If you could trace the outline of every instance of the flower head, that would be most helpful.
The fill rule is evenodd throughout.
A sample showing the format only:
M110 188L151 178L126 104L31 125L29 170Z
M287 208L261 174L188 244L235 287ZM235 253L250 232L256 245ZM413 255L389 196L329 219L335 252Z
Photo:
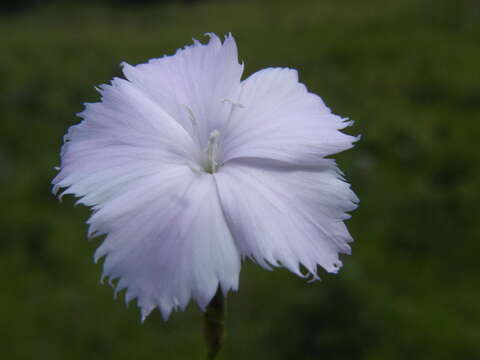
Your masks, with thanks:
M100 85L101 102L87 104L79 116L84 120L68 130L62 150L60 171L53 181L55 192L64 187L62 194L73 194L79 198L78 202L92 208L93 213L89 220L89 236L107 235L95 254L95 262L104 256L103 277L117 280L114 293L126 289L126 302L136 298L144 319L157 306L166 319L173 309L184 309L191 298L204 310L219 286L224 293L238 288L241 259L247 257L266 268L282 266L302 277L309 275L316 279L318 265L330 272L337 272L342 264L337 254L351 252L348 243L352 240L343 222L358 201L333 160L325 157L352 147L356 138L338 131L351 123L332 113L318 96L309 92L299 81L296 69L266 68L241 81L243 65L238 62L236 42L230 34L223 42L215 35L210 33L206 45L197 41L171 56L166 56L135 66L123 64L124 79L114 78L109 85Z

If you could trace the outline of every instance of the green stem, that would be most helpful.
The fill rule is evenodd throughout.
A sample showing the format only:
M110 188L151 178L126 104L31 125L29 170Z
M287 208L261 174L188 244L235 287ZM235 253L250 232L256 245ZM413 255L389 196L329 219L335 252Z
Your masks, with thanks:
M204 330L205 340L208 352L207 357L208 360L214 360L222 347L225 337L225 299L220 288L218 288L216 293L207 307L205 314Z

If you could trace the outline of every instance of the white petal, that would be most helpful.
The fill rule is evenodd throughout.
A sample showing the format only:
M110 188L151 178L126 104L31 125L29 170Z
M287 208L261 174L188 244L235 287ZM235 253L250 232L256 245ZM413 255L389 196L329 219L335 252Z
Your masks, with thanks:
M317 265L320 265L329 272L337 272L341 265L338 254L351 252L348 243L352 240L343 222L348 216L346 212L354 209L358 200L347 183L343 181L333 160L322 160L320 165L314 168L294 168L286 163L269 160L248 159L231 161L220 170L215 176L224 213L237 245L242 255L250 257L268 269L269 265L282 266L301 276L300 265L302 265L316 278Z
M62 187L67 189L63 194L74 194L78 197L85 197L79 201L87 205L97 205L111 197L124 192L126 187L133 185L140 178L163 171L164 166L175 164L184 164L188 161L197 161L202 151L183 128L158 106L127 81L116 78L111 85L102 86L102 103L86 104L86 109L80 115L84 120L79 124L70 128L65 138L65 143L62 149L62 159L61 170L53 182L55 191Z
M237 289L240 269L240 256L225 221L220 205L213 178L210 174L196 175L188 168L178 168L170 173L153 178L147 183L138 184L138 188L110 201L101 209L93 215L89 222L98 232L108 232L108 236L96 252L96 259L106 255L103 276L112 279L119 278L116 291L127 288L126 301L137 298L143 319L157 306L166 320L172 310L185 308L192 297L202 309L207 305L220 285L224 292Z
M224 129L219 131L225 133L224 142L224 162L237 158L248 157L258 157L291 162L296 164L309 165L317 164L323 157L342 151L351 147L356 138L342 133L338 131L351 123L331 113L318 96L308 92L304 85L298 82L298 75L296 70L279 68L267 68L254 74L242 82L241 92L238 101L243 107L236 108Z
M180 50L174 55L151 60L147 63L134 66L124 64L124 74L133 83L141 88L176 120L195 137L199 138L203 147L207 144L209 133L222 125L227 120L231 105L225 99L237 98L240 87L240 80L244 65L239 64L236 44L234 38L229 34L223 43L215 34L209 34L210 40L206 45L196 41L192 45Z

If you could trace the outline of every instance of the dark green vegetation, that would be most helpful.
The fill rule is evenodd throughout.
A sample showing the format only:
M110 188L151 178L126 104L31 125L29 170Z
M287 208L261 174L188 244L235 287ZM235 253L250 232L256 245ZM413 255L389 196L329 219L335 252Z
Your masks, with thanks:
M0 179L1 221L0 265L0 357L4 359L117 359L202 359L205 351L202 340L202 315L193 304L186 313L177 313L165 324L156 310L143 326L133 302L127 311L121 299L113 300L111 288L99 285L100 265L92 265L92 254L99 241L86 242L87 208L74 207L71 197L61 204L51 195L49 183L54 175L63 133L79 120L73 114L82 110L82 103L99 99L93 87L118 75L121 60L135 64L170 52L209 31L221 34L231 31L236 36L248 75L264 66L298 67L303 83L321 95L334 112L357 120L350 133L364 135L355 149L336 157L362 202L348 224L356 241L340 275L322 275L324 281L310 284L282 269L270 273L248 262L243 268L239 292L228 297L228 339L220 359L348 359L397 360L410 359L480 359L479 215L480 57L480 5L474 0L336 1L297 1L164 3L146 8L52 5L25 12L0 15Z

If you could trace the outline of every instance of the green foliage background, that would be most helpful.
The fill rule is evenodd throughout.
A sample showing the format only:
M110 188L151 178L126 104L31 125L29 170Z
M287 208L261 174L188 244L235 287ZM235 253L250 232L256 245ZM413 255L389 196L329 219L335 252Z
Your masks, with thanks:
M110 4L57 2L23 11L0 13L0 190L1 210L0 275L0 357L4 359L202 359L204 355L201 328L202 315L194 304L184 313L177 313L165 324L157 311L142 325L134 303L126 310L122 299L112 300L111 288L99 284L101 266L92 264L92 254L99 241L86 242L87 210L66 199L62 205L51 195L49 183L55 173L62 137L68 127L80 121L73 114L82 110L82 103L99 100L93 87L119 75L121 60L134 64L174 51L205 32L234 33L248 74L267 66L297 67L303 82L336 112L357 122L348 132L364 136L354 149L336 157L362 202L348 224L356 241L339 275L323 275L323 281L309 284L284 270L266 271L248 262L242 269L240 291L229 295L228 340L220 359L367 359L376 360L433 359L480 359L479 221L480 49L480 3L474 0L332 1L199 1L192 3L165 2L133 7Z

